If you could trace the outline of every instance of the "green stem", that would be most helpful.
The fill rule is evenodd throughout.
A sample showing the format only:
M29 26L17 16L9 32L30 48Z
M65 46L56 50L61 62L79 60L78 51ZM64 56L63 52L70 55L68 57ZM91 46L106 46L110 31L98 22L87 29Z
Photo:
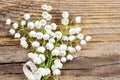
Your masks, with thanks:
M41 78L43 79L41 80L47 80L47 76L45 76Z
M75 19L72 19L70 23L71 25Z
M45 48L46 41L44 39L42 46L44 46Z
M50 53L47 64L45 65L49 68L50 68L52 63L52 54Z
M49 76L51 77L55 80L58 80L58 76Z
M62 28L61 27L60 25L59 28L62 33L63 35L64 33L64 32Z
M67 33L68 27L69 26L65 26L66 28L65 33Z

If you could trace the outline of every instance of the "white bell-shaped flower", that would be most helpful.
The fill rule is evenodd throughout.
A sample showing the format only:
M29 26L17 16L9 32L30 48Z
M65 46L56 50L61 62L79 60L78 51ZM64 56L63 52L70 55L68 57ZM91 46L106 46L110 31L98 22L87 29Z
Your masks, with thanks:
M34 63L37 64L41 64L42 62L40 58L38 57L37 57L33 59Z
M71 34L75 34L76 33L76 29L74 28L70 28L69 33Z
M64 50L63 51L67 50L67 45L66 44L62 44L61 46L60 44L60 50Z
M24 48L28 48L28 43L24 40L22 41L20 41L20 45Z
M44 34L43 37L44 40L48 40L50 37L48 34Z
M65 19L67 18L63 19L62 18L61 23L66 26L67 25L69 24L69 19Z
M81 46L77 45L76 47L75 45L75 49L78 51L82 50L81 49Z
M15 30L11 28L9 31L9 32L11 35L15 34Z
M54 47L55 46L51 43L47 43L46 46L47 49L51 51Z
M30 29L34 29L34 25L35 26L33 22L28 22L27 27Z
M34 26L38 29L42 28L41 27L41 25L40 21L35 21Z
M68 36L63 36L62 39L64 41L68 41L69 40Z
M60 54L60 53L59 49L55 48L52 52L52 55L55 56L59 56Z
M80 32L77 36L78 39L83 39L84 37L85 36L81 33Z
M33 31L33 30L29 32L29 36L34 38L38 36L37 35L36 31Z
M57 29L57 25L54 23L49 24L51 25L52 30L56 30Z
M40 54L39 57L40 58L42 62L46 60L46 59L44 54Z
M56 31L55 33L55 37L58 39L60 39L62 37L62 33L60 31Z
M11 19L8 18L6 21L6 24L9 25L11 24Z
M40 21L41 26L45 26L47 24L46 20L43 19L41 20Z
M66 57L62 57L61 60L61 62L66 62L67 61Z
M53 75L57 76L61 74L61 71L58 69L54 69L53 71Z
M43 53L45 52L45 47L41 46L37 48L37 51Z
M63 19L64 18L68 18L69 17L69 13L66 11L65 10L62 14Z
M82 45L86 45L88 43L84 40L81 40L80 43Z
M36 35L37 39L42 39L43 37L43 33L39 32L37 32Z
M20 38L21 37L20 33L15 33L14 38Z
M33 41L31 45L33 46L31 47L39 47L40 45L41 44L37 41Z
M75 36L71 35L69 37L69 41L73 41L77 38Z
M73 56L69 54L67 56L67 60L73 60Z
M26 21L24 20L22 20L21 23L22 26L25 26L26 25Z
M75 19L76 24L77 23L80 23L81 21L81 17L79 16L78 15Z
M25 15L24 13L24 19L26 20L30 19L30 14L26 13Z
M93 38L90 36L86 36L85 39L87 41L89 41Z
M18 23L14 22L16 23L13 23L13 28L16 29L18 28Z

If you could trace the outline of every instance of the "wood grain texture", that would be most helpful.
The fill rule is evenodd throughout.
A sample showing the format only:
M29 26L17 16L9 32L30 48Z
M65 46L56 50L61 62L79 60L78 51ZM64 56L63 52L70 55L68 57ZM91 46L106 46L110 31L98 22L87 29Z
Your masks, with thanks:
M34 0L0 0L0 80L26 80L25 76L23 74L22 69L22 65L28 60L27 56L27 52L31 51L29 49L25 50L19 46L19 41L18 39L14 39L9 35L8 30L11 28L5 25L5 19L10 18L14 21L20 18L22 19L24 13L28 13L33 14L40 17L41 19L41 15L42 10L40 8L41 4L46 3L52 5L54 10L50 13L54 16L52 21L56 22L60 22L61 16L62 11L66 10L70 12L70 18L74 18L76 16L82 16L82 22L83 23L75 25L82 28L84 33L91 35L93 37L92 41L87 44L87 45L83 47L81 51L74 54L75 59L72 61L64 64L64 66L62 70L62 75L60 76L60 80L120 80L120 0L63 0ZM35 19L34 15L32 19Z

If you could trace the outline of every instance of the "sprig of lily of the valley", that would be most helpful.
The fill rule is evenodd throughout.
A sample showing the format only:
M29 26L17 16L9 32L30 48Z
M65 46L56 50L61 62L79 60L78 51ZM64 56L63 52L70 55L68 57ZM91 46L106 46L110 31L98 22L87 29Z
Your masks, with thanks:
M7 25L11 25L11 23L13 27L9 30L10 34L14 36L14 38L16 38L20 39L20 45L24 48L28 48L32 46L33 50L34 51L29 52L28 55L28 56L36 65L38 69L37 71L33 72L34 73L32 74L37 73L41 76L41 79L38 80L46 80L51 76L55 78L54 76L57 76L61 74L60 68L61 70L63 66L63 63L69 60L73 60L73 58L72 54L77 52L81 50L81 46L84 45L86 45L88 41L92 40L91 36L88 36L81 33L82 28L70 25L73 22L77 23L81 23L81 17L79 16L75 17L75 19L69 20L69 14L67 11L63 11L62 15L62 19L60 23L59 24L61 23L61 25L57 25L57 24L52 22L51 19L52 19L52 15L49 13L52 9L52 7L48 5L44 4L41 7L43 11L42 14L42 19L38 20L39 19L31 21L29 20L31 16L29 13L24 14L24 20L13 22L12 23L11 19L7 19L6 22ZM31 80L35 80L33 79L28 79Z

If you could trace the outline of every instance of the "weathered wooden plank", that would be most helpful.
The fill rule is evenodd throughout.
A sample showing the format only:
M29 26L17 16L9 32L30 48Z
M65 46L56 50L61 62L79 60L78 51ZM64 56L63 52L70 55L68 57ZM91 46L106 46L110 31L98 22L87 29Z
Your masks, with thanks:
M85 16L85 18L89 16L89 17L93 16L92 17L96 16L100 18L96 19L92 19L94 20L85 19L88 20L83 22L91 22L89 23L94 22L92 23L96 22L100 23L100 22L104 23L102 22L109 22L107 23L112 22L119 22L119 15L120 15L118 11L120 9L119 7L119 3L120 5L119 0L117 4L117 5L112 2L114 1L107 1L105 4L105 0L103 4L103 1L99 1L93 2L93 0L87 1L71 1L73 2L69 1L70 2L72 2L68 4L68 2L66 1L62 2L64 1L51 1L53 0L47 1L27 1L21 4L20 4L22 1L15 0L15 1L11 3L10 1L8 2L6 1L2 1L5 3L0 3L4 6L1 6L1 17L4 17L1 19L4 23L6 17L8 17L8 16L13 18L14 19L16 18L14 17L18 17L23 15L25 11L26 12L29 12L34 13L38 15L38 14L42 11L38 9L40 9L40 5L43 3L48 3L54 5L52 6L56 8L54 9L58 11L57 12L55 11L52 12L52 14L55 14L54 17L55 19L56 14L59 19L60 15L58 15L60 13L64 10L68 10L73 15L71 16L79 15L83 15L84 18ZM106 17L102 18L101 15L103 16L107 15L109 17ZM115 16L117 17L114 18L110 18L114 16ZM67 2L68 5L66 5ZM9 14L6 13L9 12ZM75 7L80 7L78 8ZM104 7L103 5L104 3ZM14 16L15 14L16 16ZM18 4L20 5L17 5ZM117 9L114 9L115 8Z
M119 80L120 78L120 76L118 74L117 76L107 77L102 77L90 76L62 76L61 75L60 80Z
M74 76L60 76L60 80L119 80L120 78L120 76L119 75L110 77L102 77L88 76L78 76L72 75ZM0 75L0 79L3 80L27 80L23 74L8 74L4 75Z
M64 66L62 70L63 73L61 74L67 75L65 74L70 75L74 74L76 75L89 76L87 75L96 76L107 76L120 75L120 56L110 56L112 57L96 58L92 58L84 57L76 58L75 60L64 64ZM23 62L19 63L20 62L16 63L10 63L8 64L4 63L0 64L0 74L8 74L19 73L23 73L22 71L22 67L24 63Z
M4 63L15 62L17 61L18 62L26 61L27 59L27 50L24 49L19 46L9 46L3 47L1 46L0 52L1 50L0 55L1 55L0 58L0 63Z
M0 79L3 80L27 80L23 74L8 74L4 75L0 75Z
M119 48L120 50L120 42L101 42L97 43L99 42L93 42L95 43L90 43L85 46L84 45L81 51L76 53L77 54L73 54L75 58L76 57L84 56L89 57L101 57L108 56L112 55L110 56L117 55L115 56L120 55ZM22 62L25 62L27 59L28 61L27 54L30 50L28 49L26 50L21 47L16 45L17 46L13 45L8 46L10 45L7 46L0 46L0 52L1 50L0 55L1 55L0 58L0 63L5 63L9 62L7 63L14 62L20 62L18 61ZM75 64L77 64L76 62Z
M76 69L74 70L75 69L71 70L73 69L68 70L70 69L65 69L61 70L62 72L62 76L67 75L72 76L74 73L74 75L85 76L98 76L99 77L100 76L105 77L109 76L120 75L120 68L119 70L120 64L115 64L117 65L113 65L99 66L91 68ZM4 65L3 64L0 68L1 72L0 71L0 75L9 74L19 74L23 73L22 70L22 66L18 66L21 64L12 65L8 64Z

